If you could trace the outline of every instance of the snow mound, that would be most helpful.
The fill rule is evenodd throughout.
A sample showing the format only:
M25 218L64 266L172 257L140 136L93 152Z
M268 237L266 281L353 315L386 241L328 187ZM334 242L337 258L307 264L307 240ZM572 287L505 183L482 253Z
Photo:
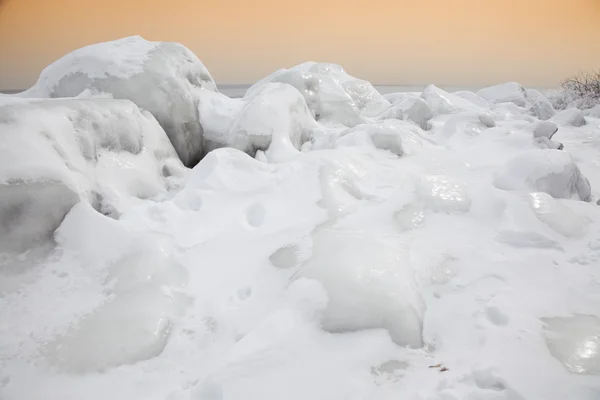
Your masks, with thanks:
M127 99L153 114L167 134L183 163L187 166L194 166L202 156L202 138L203 130L198 120L197 101L194 91L198 88L216 91L216 86L206 67L191 51L181 44L166 42L149 42L138 35L114 41L90 45L74 51L48 66L41 74L35 86L20 95L30 97L52 98L76 97L87 91L109 94L118 99Z
M252 97L262 90L267 83L278 82L287 83L295 87L304 97L308 106L316 120L325 123L339 124L351 127L364 122L364 117L376 116L391 105L369 82L352 77L340 65L321 63L308 62L289 69L282 69L263 79L248 89L245 98Z
M526 88L515 82L510 82L485 88L478 91L477 95L487 100L492 103L505 103L509 102L521 107L525 107L528 102Z
M405 121L412 121L424 130L430 129L430 124L429 122L432 117L432 111L427 102L421 98L414 96L405 96L402 100L393 103L391 107L378 116L379 118L388 119L397 119Z
M452 114L463 111L482 111L482 107L472 102L461 97L447 92L433 85L428 85L421 95L421 96L428 104L434 116L448 114Z
M491 113L487 112L473 111L467 111L452 115L445 123L439 135L442 138L446 140L453 138L456 140L467 140L470 138L478 136L483 130L497 126Z
M494 186L504 190L519 190L549 193L552 197L569 199L573 198L585 201L591 201L591 188L588 180L581 172L569 153L557 150L546 149L527 152L517 156L507 162L502 169L498 171L494 179Z
M254 156L258 150L267 150L267 158L272 161L281 161L295 155L303 143L307 141L317 125L301 94L294 88L288 84L276 83L268 83L251 97L242 99L230 99L220 94L204 91L200 95L199 113L201 124L205 126L204 139L206 152L221 147L232 147Z
M130 232L123 228L121 222L104 218L81 203L73 209L57 232L57 239L64 247L78 254L82 262L93 270L94 265L103 264L107 266L107 272L104 292L109 297L91 312L78 319L63 333L46 346L44 352L47 359L59 369L73 373L84 373L100 371L153 358L159 355L165 347L175 321L182 313L187 303L186 297L179 292L188 282L187 272L174 260L172 247L164 237L137 232ZM115 242L107 249L98 249L98 242L103 241L108 245L111 240ZM81 226L95 226L93 231Z
M388 330L393 341L397 344L420 348L423 344L421 333L422 329L423 304L416 286L410 265L407 250L393 239L355 232L327 229L321 229L313 234L314 245L312 257L295 276L320 281L327 291L329 301L323 316L322 324L324 329L333 332L341 332L377 328L384 328Z
M80 200L88 202L99 212L116 217L129 208L145 199L157 196L178 185L184 170L165 134L151 114L142 111L131 102L124 100L60 100L56 99L14 104L0 107L0 196L3 200L0 209L1 230L10 240L2 242L2 246L20 251L51 235L69 209Z
M486 109L490 108L490 103L485 99L479 96L475 93L470 91L458 91L453 93L451 93L455 96L461 98L470 102L482 108Z
M556 112L550 101L542 99L536 101L531 105L530 112L540 120L548 120L554 116Z
M563 110L557 113L550 120L560 126L568 126L579 127L583 126L587 124L584 113L580 110L576 108L568 108L570 109Z
M600 119L600 104L597 105L584 111L584 115L586 116Z

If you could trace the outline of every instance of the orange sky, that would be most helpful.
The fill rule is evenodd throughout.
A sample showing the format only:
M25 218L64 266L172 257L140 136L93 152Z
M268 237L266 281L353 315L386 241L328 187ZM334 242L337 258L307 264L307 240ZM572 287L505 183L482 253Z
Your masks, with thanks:
M300 1L243 0L0 0L0 88L8 89L28 87L34 82L42 68L69 51L87 44L137 34L151 40L178 41L191 48L206 65L218 83L252 83L275 70L309 60L340 63L351 74L378 83L413 84L427 83L480 85L515 80L527 85L553 85L566 76L585 70L600 68L600 0L304 0Z

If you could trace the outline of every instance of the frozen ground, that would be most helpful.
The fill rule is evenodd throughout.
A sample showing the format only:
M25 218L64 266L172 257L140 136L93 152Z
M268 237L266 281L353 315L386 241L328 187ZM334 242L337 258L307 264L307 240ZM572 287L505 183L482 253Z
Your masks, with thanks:
M181 47L128 39L85 49L82 58L70 56L51 67L52 78L17 96L0 96L0 399L5 400L164 400L313 399L518 400L600 399L600 206L600 118L595 111L554 110L542 93L511 83L474 92L449 93L431 85L421 92L379 94L369 83L349 76L338 66L309 63L277 72L254 85L244 97L233 99L215 90L202 63ZM36 98L55 91L59 84L72 99ZM172 113L159 108L163 100L182 110ZM139 86L147 88L147 94L123 95ZM148 83L157 80L168 80L163 88ZM182 165L202 158L191 170Z

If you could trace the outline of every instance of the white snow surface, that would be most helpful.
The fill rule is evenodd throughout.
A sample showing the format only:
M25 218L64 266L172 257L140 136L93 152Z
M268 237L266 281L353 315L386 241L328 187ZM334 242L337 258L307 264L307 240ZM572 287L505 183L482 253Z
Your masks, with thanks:
M596 400L600 398L600 175L600 117L587 112L584 126L577 110L567 110L542 121L532 105L547 101L543 94L512 83L479 91L449 93L431 85L422 93L380 95L366 82L350 77L338 66L309 63L273 74L256 85L243 99L232 99L209 88L191 87L195 121L204 128L200 139L206 155L191 171L182 165L156 113L169 113L170 102L153 111L133 101L112 99L93 88L77 98L44 100L3 95L0 101L0 396L3 400L146 400L329 399L502 400ZM89 48L82 53L93 79L135 79L155 45L126 38L121 43ZM105 55L120 47L129 55L109 63ZM153 97L152 84L137 95ZM164 87L166 99L174 88Z

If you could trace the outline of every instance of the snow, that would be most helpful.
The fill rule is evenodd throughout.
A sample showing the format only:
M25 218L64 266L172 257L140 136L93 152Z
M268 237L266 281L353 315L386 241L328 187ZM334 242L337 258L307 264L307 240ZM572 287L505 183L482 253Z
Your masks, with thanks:
M138 106L152 113L164 129L183 163L187 166L194 166L204 154L202 146L203 129L198 120L197 109L198 100L195 91L199 88L215 91L216 86L210 74L204 65L189 49L178 43L148 41L139 36L134 36L114 41L91 45L74 51L53 63L43 70L36 84L30 89L18 96L33 98L50 98L110 96L119 99L127 99L132 101Z
M41 99L29 94L51 83L36 86L24 95L0 97L0 394L3 400L136 399L201 400L262 399L414 399L597 400L600 395L600 307L598 266L600 262L600 120L593 111L563 110L550 117L545 95L512 82L474 92L449 92L430 85L421 93L379 94L369 83L352 77L336 65L309 63L276 72L255 85L244 98L234 99L216 91L210 82L181 83L186 71L201 71L200 62L180 46L129 38L77 51L49 69L68 98ZM200 162L190 170L162 115L173 123L191 120L203 129L187 141ZM71 91L83 70L95 77ZM166 84L158 90L149 76L160 77ZM119 96L130 88L135 96Z
M312 131L317 128L317 124L311 114L304 99L296 89L288 84L276 83L268 83L261 90L253 96L242 99L230 99L223 95L204 90L200 95L199 117L202 124L205 128L203 138L206 151L221 147L230 147L238 149L254 156L257 150L267 151L267 156L276 151L278 157L283 154L289 154L282 157L293 157L294 153L312 136Z
M320 123L339 124L351 127L364 122L366 117L373 117L389 106L389 102L368 82L352 77L339 65L323 63L308 62L288 69L282 69L263 79L248 89L245 97L253 97L257 92L261 91L266 84L275 82L288 83L297 89L304 97L313 115Z
M179 184L186 171L178 159L163 130L149 113L143 112L129 101L100 99L68 100L57 99L14 103L0 107L0 157L3 163L0 172L0 195L3 201L0 207L1 233L6 238L0 247L4 250L12 248L21 252L40 240L48 239L72 206L80 200L90 203L101 213L115 217L146 199L165 194ZM57 206L48 208L48 203Z

